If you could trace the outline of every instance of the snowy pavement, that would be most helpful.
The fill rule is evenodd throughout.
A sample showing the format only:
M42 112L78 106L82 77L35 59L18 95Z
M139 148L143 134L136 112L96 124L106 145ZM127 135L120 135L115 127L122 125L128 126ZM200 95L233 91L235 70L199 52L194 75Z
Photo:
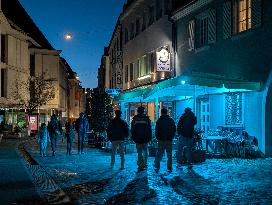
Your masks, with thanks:
M209 159L204 163L194 165L193 170L189 170L185 167L181 168L175 168L171 174L168 174L166 170L166 157L162 161L160 173L156 174L153 168L154 157L150 157L148 162L149 168L145 171L138 173L136 164L137 154L127 154L125 157L126 170L120 170L120 156L116 156L116 163L114 169L110 169L110 154L93 148L86 148L84 155L78 155L76 149L76 144L73 145L74 153L70 156L66 156L65 144L60 143L55 157L51 157L50 145L48 148L48 157L43 158L39 156L39 149L37 143L32 141L25 146L31 155L70 199L73 204L272 204L272 158L251 160L243 159Z

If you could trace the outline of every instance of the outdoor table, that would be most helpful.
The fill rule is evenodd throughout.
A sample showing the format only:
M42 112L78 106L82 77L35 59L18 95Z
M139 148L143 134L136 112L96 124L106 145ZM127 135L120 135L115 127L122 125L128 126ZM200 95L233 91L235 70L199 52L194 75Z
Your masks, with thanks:
M218 147L216 141L225 139L225 137L218 135L215 136L203 135L202 140L205 141L206 149L207 152L209 152L209 146L211 150L215 153L217 153L218 149Z

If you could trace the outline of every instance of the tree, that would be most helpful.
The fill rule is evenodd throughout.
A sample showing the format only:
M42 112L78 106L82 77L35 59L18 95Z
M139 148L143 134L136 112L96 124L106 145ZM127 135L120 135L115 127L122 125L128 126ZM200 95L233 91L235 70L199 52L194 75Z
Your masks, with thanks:
M15 83L15 88L13 94L13 98L15 99L16 103L19 108L27 109L27 110L29 114L33 113L34 110L41 106L46 105L46 103L55 98L54 78L47 78L45 73L44 72L35 76L28 77L28 79L24 81L18 79Z
M91 117L90 121L91 125L95 132L97 132L101 133L105 131L109 123L113 116L113 110L112 101L110 97L104 90L100 88L96 88L91 91L90 102L90 113Z

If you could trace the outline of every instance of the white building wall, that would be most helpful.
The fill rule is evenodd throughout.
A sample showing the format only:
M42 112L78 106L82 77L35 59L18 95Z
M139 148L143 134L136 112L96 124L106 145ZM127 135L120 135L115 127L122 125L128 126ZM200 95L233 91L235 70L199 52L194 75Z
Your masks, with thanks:
M258 139L259 147L263 153L264 151L265 153L265 137L263 129L263 124L265 124L264 120L265 120L264 116L263 109L265 109L265 104L263 104L263 100L262 95L263 97L264 92L252 92L244 94L244 123L245 129L248 133L250 136L254 136Z
M194 105L194 100L192 99L187 99L189 100L176 101L176 118L179 119L180 117L184 112L185 108L189 107L193 109Z
M210 129L217 129L218 126L224 126L225 124L225 96L224 94L220 94L218 95L211 95L209 96L210 104Z

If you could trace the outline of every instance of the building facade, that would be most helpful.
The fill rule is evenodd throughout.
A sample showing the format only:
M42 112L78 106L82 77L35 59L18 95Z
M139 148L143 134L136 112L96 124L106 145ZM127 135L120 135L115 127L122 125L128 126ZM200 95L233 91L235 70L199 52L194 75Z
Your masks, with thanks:
M33 115L39 116L39 119L36 118L37 125L48 121L53 113L56 114L64 121L69 117L68 103L69 89L69 72L70 67L65 60L60 57L61 51L54 49L21 5L18 0L0 0L0 25L1 41L0 45L1 63L0 67L1 71L0 76L1 83L0 84L0 121L16 126L18 122L18 116L22 116L23 120L25 120L25 109L22 107L18 108L18 104L20 103L14 94L14 90L23 95L25 99L29 99L31 95L28 90L22 90L22 87L18 86L16 88L16 83L20 85L20 82L27 82L31 76L35 76L43 74L48 78L54 78L53 82L55 91L55 98L47 103L47 104L38 108L34 111ZM79 79L75 82L77 90L80 94L78 100L78 112L85 110L84 90L79 85Z
M269 57L272 42L270 38L272 30L270 19L271 19L271 2L263 0L238 0L227 1L219 0L215 1L211 0L200 0L196 1L187 2L174 12L172 18L174 22L175 34L174 40L175 44L177 80L173 88L182 91L189 88L196 91L191 93L191 98L185 99L179 102L177 106L180 110L189 105L189 106L194 107L198 117L198 126L207 133L211 132L219 128L227 128L232 131L236 132L247 131L251 136L255 136L258 140L259 148L268 156L272 156L271 115L271 60ZM185 82L183 86L181 82Z
M169 78L174 77L175 73L174 66L174 59L172 41L172 25L168 15L172 7L172 1L150 0L146 1L137 0L133 1L129 1L124 5L124 9L119 18L122 30L122 52L123 70L122 77L123 81L122 85L123 91L122 99L119 99L122 105L122 109L125 110L125 117L129 122L135 114L137 107L141 105L146 107L147 112L153 123L158 118L159 112L159 107L166 106L171 110L174 106L165 99L152 98L146 99L143 95L152 89L152 86L159 82Z

